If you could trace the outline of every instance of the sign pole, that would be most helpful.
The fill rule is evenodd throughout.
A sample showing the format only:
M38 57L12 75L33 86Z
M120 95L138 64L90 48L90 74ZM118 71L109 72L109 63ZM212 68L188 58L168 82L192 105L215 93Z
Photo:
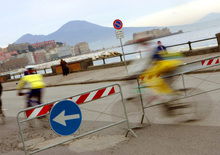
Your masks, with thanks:
M122 42L122 38L124 37L124 34L122 30L123 24L121 20L117 19L115 21L114 19L113 25L116 30L115 32L116 34L116 38L120 40L120 44L123 56L125 68L126 68L127 76L128 74L127 63L126 62L124 50Z
M124 50L122 42L122 40L123 39L119 38L120 42L120 44L123 56L125 66L127 74L128 75L127 63L126 62Z

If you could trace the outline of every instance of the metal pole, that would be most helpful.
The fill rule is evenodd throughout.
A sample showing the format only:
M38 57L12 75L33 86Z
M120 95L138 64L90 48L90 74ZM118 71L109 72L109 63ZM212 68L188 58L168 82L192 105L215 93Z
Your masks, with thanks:
M191 42L189 41L188 40L189 50L192 50Z
M125 58L124 50L123 47L122 40L123 39L119 38L120 42L120 45L122 50L124 61L125 66L127 74L128 74L127 64Z
M120 56L120 61L122 62L123 61L122 56L121 54Z
M25 144L22 130L20 123L19 117L20 111L17 116L17 121L19 128L19 132L23 146L23 149L25 153L25 155L29 155L28 154Z
M149 119L147 117L144 109L146 109L144 107L142 95L140 85L139 78L137 78L138 90L138 91L140 98L142 109L142 113L141 124L143 124L144 118L145 116L146 118L150 125L151 125L151 123Z
M184 78L184 74L181 74L182 78L183 85L184 89L185 97L187 95L186 92L186 90Z
M131 132L131 133L134 137L138 137L137 136L134 132L130 127L129 120L128 121L128 116L126 108L124 101L123 95L122 94L122 90L119 84L117 84L118 87L120 91L121 100L123 107L125 117L127 125L128 130L125 136L126 137L127 137L129 132Z
M139 50L140 58L142 58L141 50L140 52Z
M103 64L105 64L105 58L101 59L103 60Z

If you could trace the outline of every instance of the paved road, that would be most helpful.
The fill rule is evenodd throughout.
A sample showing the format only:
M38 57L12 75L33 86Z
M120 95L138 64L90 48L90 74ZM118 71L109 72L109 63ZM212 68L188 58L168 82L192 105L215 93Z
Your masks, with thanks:
M133 81L133 83L119 82L100 83L96 84L78 85L74 85L55 87L45 88L44 103L57 100L66 97L71 96L85 92L105 86L110 85L115 83L119 83L122 87L124 98L134 95L138 94L130 88L136 88L136 81ZM220 82L219 73L208 73L204 74L186 75L184 77L186 87L194 87L199 89L199 91L203 91L215 89L220 87ZM220 112L219 101L220 100L219 95L220 91L216 91L198 96L197 99L200 99L205 97L206 94L209 97L200 102L206 103L212 105L212 112L206 120L199 122L200 125L205 125L220 126L220 120L218 116ZM3 107L5 111L7 116L12 116L12 117L16 116L18 111L24 107L24 97L17 96L15 91L6 91L3 95L3 102L4 106ZM171 119L165 119L162 115L158 114L160 109L156 107L146 110L152 122L159 123L172 123ZM126 105L128 109L129 113L135 115L135 113L140 113L141 109L139 98L135 99L137 100L127 102ZM89 108L95 109L100 106L104 108L109 105L101 104L94 104L93 106L85 105L85 107L89 106ZM118 99L114 102L111 101L115 98L119 98L117 96L112 98L106 98L105 102L113 102L110 104L114 105L118 103ZM148 97L152 94L150 90L144 90L145 104ZM182 86L182 81L180 76L174 84L181 89ZM115 106L111 106L114 111ZM111 110L111 108L108 108L109 113ZM102 100L96 102L103 102ZM197 122L192 124L198 124ZM195 91L191 93L196 93Z
M151 122L159 125L154 125L151 127L147 127L140 131L136 131L139 136L139 138L131 140L128 142L118 145L120 148L116 147L112 153L109 149L99 152L93 152L94 150L84 154L112 154L127 154L127 150L132 153L140 151L138 154L147 154L145 153L154 154L216 154L220 151L217 146L219 142L220 120L219 114L220 112L219 100L220 100L219 96L220 90L219 90L198 96L194 99L199 100L201 103L211 105L212 110L205 120L196 122L192 122L184 124L175 125L177 120L173 118L164 117L164 116L161 112L161 108L157 107L151 108L146 110L147 115ZM97 121L104 122L120 120L123 115L121 104L118 96L113 96L108 98L107 98L90 103L81 106L83 113L83 119L86 121ZM104 83L81 85L74 85L46 88L45 90L44 103L74 95L94 89L116 83L117 82L107 82L109 83ZM184 77L186 86L198 88L196 92L189 92L189 94L198 93L198 92L220 88L220 82L219 73L207 73L205 74L185 75ZM16 91L6 91L3 95L3 107L7 116L14 117L16 116L18 111L24 107L24 98L16 96ZM126 101L126 105L130 121L136 123L140 121L141 111L140 101L138 97L136 100ZM130 89L136 87L135 81L132 83L118 82L122 87L124 97L126 98L130 96L136 95L135 90ZM145 105L148 98L152 93L148 90L144 90L144 99ZM182 82L181 78L176 78L176 82L174 83L178 88L182 87ZM71 154L71 149L66 150L54 151L58 148L54 148L51 152L67 152L67 154ZM143 142L144 138L149 140ZM117 72L117 70L112 70L112 72ZM125 130L120 129L120 133ZM142 149L148 146L148 149ZM135 145L136 142L139 146ZM62 77L59 77L61 81Z

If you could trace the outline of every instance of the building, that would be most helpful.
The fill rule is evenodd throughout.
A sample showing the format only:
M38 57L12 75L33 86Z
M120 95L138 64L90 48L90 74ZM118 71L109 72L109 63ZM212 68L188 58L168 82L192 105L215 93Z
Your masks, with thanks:
M58 54L51 54L50 57L50 61L58 60L59 58Z
M133 36L133 40L136 40L142 38L148 37L155 38L167 36L172 34L168 28L164 28L162 29L154 29L149 31L145 31L137 33L134 33Z
M40 42L32 44L31 45L32 47L36 49L49 48L55 48L56 46L56 42L54 40L50 40L48 41Z
M22 57L18 58L11 58L11 59L6 61L2 64L0 64L0 72L3 72L12 70L20 68L24 68L28 63L28 61L27 57Z
M0 62L3 62L8 60L14 56L18 55L18 52L17 51L7 52L0 51Z
M46 56L46 51L44 50L40 50L33 52L33 59L34 57L35 64L45 63L47 61Z
M19 44L9 44L7 48L8 52L15 51L20 52L18 53L28 52L29 50L28 46L31 44L28 43L23 43Z
M89 48L89 46L87 42L81 42L77 44L74 46L74 51L75 55L79 55L86 54L91 52Z
M64 45L65 46L58 47L57 50L58 57L61 58L71 57L73 54L70 46Z

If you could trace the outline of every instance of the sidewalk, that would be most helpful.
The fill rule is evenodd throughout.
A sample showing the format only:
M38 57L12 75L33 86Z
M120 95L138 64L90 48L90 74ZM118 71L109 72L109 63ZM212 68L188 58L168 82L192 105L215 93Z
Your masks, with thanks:
M59 155L63 154L68 155L129 155L208 155L219 155L220 149L219 145L220 141L220 127L198 126L176 125L172 125L154 124L146 127L135 131L138 136L137 138L130 136L126 140L126 138L120 142L113 143L112 141L106 140L109 135L119 137L123 137L123 134L117 134L116 132L108 130L109 131L104 134L101 133L89 136L83 138L72 142L65 145L58 146L41 152L37 155L43 155L48 154ZM8 141L8 145L6 146L0 144L1 155L22 155L25 153L18 149L11 143L10 138L4 140ZM11 130L10 126L14 125L15 122L11 120L7 128L9 132L6 134L12 134L11 138L15 137L17 131L15 129ZM4 133L1 132L0 135L1 141L2 139ZM18 140L18 138L15 138L14 141ZM101 143L96 140L100 139Z

